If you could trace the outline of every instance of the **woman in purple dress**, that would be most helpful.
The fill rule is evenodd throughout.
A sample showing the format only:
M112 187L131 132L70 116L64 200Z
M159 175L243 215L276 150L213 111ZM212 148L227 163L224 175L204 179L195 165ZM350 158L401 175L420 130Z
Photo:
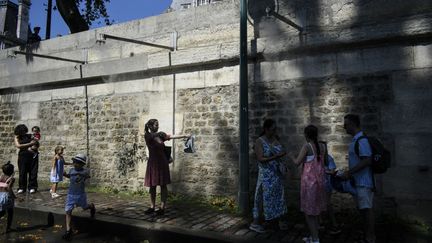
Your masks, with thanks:
M149 151L149 157L146 172L144 185L151 188L150 189L151 207L144 212L148 214L156 213L158 215L163 215L165 210L168 193L167 185L171 183L169 167L169 160L166 155L164 141L172 139L187 138L190 136L182 135L167 135L162 132L158 132L159 124L157 119L150 119L145 125L145 141ZM159 210L155 210L156 192L156 187L160 185L161 191L161 205Z

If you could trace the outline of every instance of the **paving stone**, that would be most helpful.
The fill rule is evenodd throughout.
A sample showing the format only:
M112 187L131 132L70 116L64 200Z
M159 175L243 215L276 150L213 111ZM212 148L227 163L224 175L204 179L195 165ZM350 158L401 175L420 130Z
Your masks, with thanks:
M289 222L290 229L286 231L282 231L278 230L264 234L258 234L248 229L249 220L238 216L206 210L196 209L191 211L189 206L184 206L178 205L167 208L165 215L161 216L149 215L145 215L144 211L149 207L142 205L142 202L126 200L104 194L92 193L89 197L91 201L103 203L96 203L97 210L97 214L125 218L136 219L151 223L158 223L180 227L186 230L200 230L218 232L229 240L229 236L241 236L245 239L253 240L267 240L277 242L302 242L301 239L308 234L308 230L301 217L300 221ZM47 192L33 194L26 202L24 195L19 195L15 205L22 207L31 207L35 205L43 205L55 208L63 209L65 197L52 200ZM354 241L360 237L360 233L354 225L343 226L343 232L339 235L333 236L324 230L320 232L322 243L346 243ZM403 229L387 226L376 235L385 242L405 242L407 243L416 242L417 238L414 236L405 236ZM359 216L348 211L336 215L346 219L343 221L358 223L357 218L351 219ZM79 215L85 217L89 217L89 212L85 211L77 210L75 215Z
M249 232L249 229L243 229L245 228L241 229L234 233L234 235L241 236L242 236Z

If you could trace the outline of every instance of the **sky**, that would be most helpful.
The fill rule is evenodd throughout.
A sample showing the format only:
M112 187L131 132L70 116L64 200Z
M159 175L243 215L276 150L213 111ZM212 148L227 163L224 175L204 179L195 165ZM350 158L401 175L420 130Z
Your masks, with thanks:
M126 22L132 20L139 19L160 14L164 12L171 4L172 0L111 0L106 6L111 19L115 21L114 24ZM41 38L45 40L46 24L46 8L47 0L31 0L32 4L30 8L30 21L31 27L39 26L41 27L40 34ZM58 11L52 11L51 38L53 38L59 35L65 35L69 34L69 30L66 24L65 24ZM90 28L92 29L103 26L105 22L101 21L101 24L94 22ZM56 0L53 0L53 5L55 5ZM13 0L12 2L17 2L17 0Z

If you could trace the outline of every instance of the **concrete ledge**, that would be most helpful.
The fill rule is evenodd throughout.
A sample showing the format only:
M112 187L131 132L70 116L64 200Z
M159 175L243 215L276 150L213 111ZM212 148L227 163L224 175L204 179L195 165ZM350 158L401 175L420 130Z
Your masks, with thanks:
M76 82L75 86L87 82L82 80L96 80L96 82L103 82L110 81L110 82L144 78L143 76L157 76L162 72L176 73L175 69L189 69L192 67L211 65L215 63L226 63L229 67L231 61L238 59L238 45L233 44L227 49L221 45L215 45L193 48L174 52L156 53L149 56L145 54L131 57L94 63L90 63L85 65L77 65L55 69L36 72L27 72L6 76L0 77L0 89L21 89L25 87L47 85L55 83L58 85L63 83L73 87L75 80ZM121 76L124 74L135 74L139 75L134 78ZM220 55L223 51L223 56Z
M137 220L133 219L116 217L104 215L96 214L95 221L98 222L108 223L110 227L106 230L113 230L117 227L128 227L130 232L134 232L137 234L142 234L146 231L162 234L172 234L195 238L201 238L201 240L217 241L222 242L271 242L273 241L259 240L244 240L244 237L231 235L228 236L220 233L199 230L187 229L156 222L152 223L141 220ZM48 213L54 214L54 220L60 220L65 214L64 210L60 208L55 208L43 206L38 206L32 205L30 209L19 205L15 208L24 212L28 211L37 213L38 217L42 218L41 222L44 222L44 219L48 218ZM88 217L81 213L78 213L73 215L81 221L91 221Z

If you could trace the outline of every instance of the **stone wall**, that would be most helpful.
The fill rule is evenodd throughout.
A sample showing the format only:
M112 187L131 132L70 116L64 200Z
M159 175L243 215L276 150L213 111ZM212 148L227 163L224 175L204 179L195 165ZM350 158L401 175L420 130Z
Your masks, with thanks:
M141 189L146 167L147 151L143 140L144 124L149 118L159 118L162 131L170 133L193 133L197 135L197 154L183 154L181 141L169 142L175 149L175 161L171 166L173 182L170 190L191 194L236 196L238 185L238 79L239 75L238 58L238 4L232 0L225 3L194 8L45 41L27 51L89 61L85 66L29 57L10 58L7 51L0 52L0 127L2 151L1 159L17 160L12 143L13 126L19 123L42 126L42 136L40 177L47 180L50 160L56 143L66 145L66 159L78 152L88 152L93 184L136 190ZM430 220L432 192L426 185L430 184L430 118L432 59L432 9L428 1L416 0L407 5L405 1L395 1L389 6L388 1L281 1L278 7L273 0L262 0L251 2L249 32L250 59L249 68L251 196L254 189L256 177L256 165L252 144L261 131L261 124L266 117L277 121L282 143L286 146L290 156L295 156L304 141L303 128L310 123L317 125L339 167L347 166L347 146L351 139L343 130L343 116L348 113L360 113L364 130L369 134L379 137L393 153L392 169L378 178L379 198L391 199L397 204L400 213L414 212L419 217ZM172 30L178 31L178 50L173 52L108 40L104 43L96 42L99 33L109 33L168 45ZM299 171L291 165L291 174L287 184L289 203L298 204ZM265 9L268 5L284 18L265 17ZM288 19L304 27L301 33L286 23Z
M197 151L194 155L188 154L180 153L175 164L176 170L176 175L175 180L179 185L175 190L210 194L232 195L237 190L238 160L239 137L238 130L239 123L238 118L238 86L223 86L203 89L192 89L182 90L178 92L178 112L183 113L183 129L184 133L197 135L196 144ZM178 150L182 151L182 146L177 146Z
M18 114L19 107L17 103L16 104L17 96L15 95L4 95L1 97L0 114L0 129L1 133L0 142L2 145L1 147L0 158L3 163L9 161L13 162L16 160L16 156L10 156L15 153L15 149L13 145L13 139L14 129L16 125L16 121Z

